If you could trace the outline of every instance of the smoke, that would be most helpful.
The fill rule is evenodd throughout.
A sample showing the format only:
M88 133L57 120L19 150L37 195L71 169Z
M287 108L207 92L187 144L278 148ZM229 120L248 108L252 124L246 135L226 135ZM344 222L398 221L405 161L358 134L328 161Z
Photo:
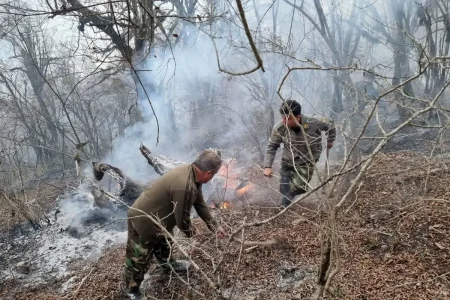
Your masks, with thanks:
M139 152L138 146L141 141L154 152L180 161L191 162L200 151L210 147L221 148L225 156L231 157L240 156L248 160L260 160L271 126L278 121L277 107L282 102L277 93L282 79L288 70L286 66L296 66L302 63L291 57L312 54L302 35L294 34L292 28L303 22L298 16L292 14L292 7L281 3L267 10L276 12L264 15L265 21L260 24L249 8L247 17L254 34L254 38L264 62L265 72L260 70L244 76L233 76L219 71L218 59L222 68L234 72L244 72L253 68L256 63L247 39L239 23L219 21L209 27L198 27L187 23L183 24L177 38L171 37L171 47L153 48L135 68L140 80L136 82L138 93L138 108L144 117L142 121L128 128L125 133L114 141L112 152L105 157L104 161L122 169L131 177L144 183L158 177ZM311 72L294 72L281 88L281 93L285 99L297 99L304 107L303 111L307 114L319 113L325 115L330 115L329 109L320 109L320 104L327 98L310 86L315 86L314 78L323 84L323 75ZM217 48L217 53L212 38Z
M223 148L229 146L247 131L241 116L250 117L252 103L249 101L243 86L229 76L218 71L216 54L211 38L192 25L185 29L193 36L184 40L182 45L175 45L171 48L153 49L137 67L140 81L138 83L138 106L143 116L143 120L126 129L123 135L117 138L113 144L113 151L102 160L124 170L126 174L137 180L147 182L158 176L146 162L139 152L138 146L142 142L154 152L180 161L191 162L201 150L208 148ZM217 45L221 51L230 47L220 40ZM222 63L229 67L237 62L224 59Z

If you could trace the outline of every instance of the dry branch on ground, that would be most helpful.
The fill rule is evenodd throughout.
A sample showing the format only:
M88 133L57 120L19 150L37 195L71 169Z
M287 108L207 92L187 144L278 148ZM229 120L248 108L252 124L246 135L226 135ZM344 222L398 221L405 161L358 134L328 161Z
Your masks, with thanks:
M327 298L334 299L446 299L450 291L449 280L450 258L449 227L450 205L446 198L450 193L450 180L441 161L429 159L427 167L421 167L426 160L423 155L411 153L397 153L389 155L380 154L376 159L360 189L350 212L342 214L338 220L342 242L342 269L331 286ZM237 283L233 290L236 297L252 296L262 299L307 299L314 291L318 263L320 258L319 239L319 228L315 225L324 214L318 211L314 203L304 203L303 207L297 206L282 217L262 226L245 229L245 240L264 241L272 238L283 239L285 247L245 246L240 254L240 242L233 242L228 249L223 249L199 219L194 221L199 233L195 238L198 249L192 251L192 257L204 271L211 275L213 268L209 259L205 257L203 250L217 260L220 256L220 251L226 251L223 264L218 271L222 290L229 291ZM16 299L120 299L119 286L124 255L124 246L107 251L98 261L94 270L89 262L79 262L86 267L78 271L74 289L79 286L81 280L90 272L89 279L84 282L76 297L70 293L58 297L51 287L58 287L62 282L39 288L39 293L23 291L16 294ZM157 299L184 299L189 293L188 287L175 277L170 278L153 268L150 277L145 286L151 296ZM278 210L262 202L246 207L236 207L220 211L219 219L229 228L238 227L245 217L248 222L271 217ZM189 275L189 282L210 299L214 297L208 284L193 270ZM427 171L436 169L442 165L442 173ZM236 269L239 254L241 263ZM410 170L403 171L405 164Z

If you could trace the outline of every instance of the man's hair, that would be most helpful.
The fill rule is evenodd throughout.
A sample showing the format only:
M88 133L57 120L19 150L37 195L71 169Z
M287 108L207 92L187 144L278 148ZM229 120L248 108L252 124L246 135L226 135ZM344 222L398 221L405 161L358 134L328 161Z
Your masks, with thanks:
M280 107L280 113L283 115L290 115L291 112L294 116L298 116L301 115L301 106L297 101L293 100L286 100Z
M214 173L218 172L222 164L222 161L219 155L215 152L211 150L205 150L197 157L193 164L198 167L201 171L206 172L210 171Z

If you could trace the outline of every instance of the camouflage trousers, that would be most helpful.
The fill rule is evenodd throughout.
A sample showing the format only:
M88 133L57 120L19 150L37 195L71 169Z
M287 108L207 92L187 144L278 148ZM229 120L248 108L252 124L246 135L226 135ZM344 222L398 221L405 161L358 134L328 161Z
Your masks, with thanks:
M312 177L314 169L314 165L306 165L294 166L284 162L282 162L280 173L280 192L283 196L282 197L282 205L287 206L291 203L292 199L296 196L305 193L308 189L308 184Z
M163 236L155 236L154 239L149 240L145 240L141 238L134 228L132 222L128 219L128 236L126 248L126 256L124 268L124 275L125 285L128 292L137 292L148 270L153 257L154 255L159 265L163 268L163 269L172 262L171 253L171 246L169 241Z

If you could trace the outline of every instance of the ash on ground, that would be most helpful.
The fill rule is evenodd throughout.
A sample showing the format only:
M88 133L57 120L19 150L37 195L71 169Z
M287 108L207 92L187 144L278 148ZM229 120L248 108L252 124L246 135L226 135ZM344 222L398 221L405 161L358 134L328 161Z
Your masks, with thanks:
M0 235L0 282L4 282L9 279L16 279L23 285L32 285L43 283L62 278L71 274L67 267L71 261L78 259L96 259L105 248L118 244L123 244L126 240L126 209L117 205L112 204L107 208L99 208L94 205L94 199L87 185L81 185L78 189L67 192L57 199L57 207L49 215L49 220L40 229L35 230L28 226L17 227ZM24 272L23 264L29 268Z

